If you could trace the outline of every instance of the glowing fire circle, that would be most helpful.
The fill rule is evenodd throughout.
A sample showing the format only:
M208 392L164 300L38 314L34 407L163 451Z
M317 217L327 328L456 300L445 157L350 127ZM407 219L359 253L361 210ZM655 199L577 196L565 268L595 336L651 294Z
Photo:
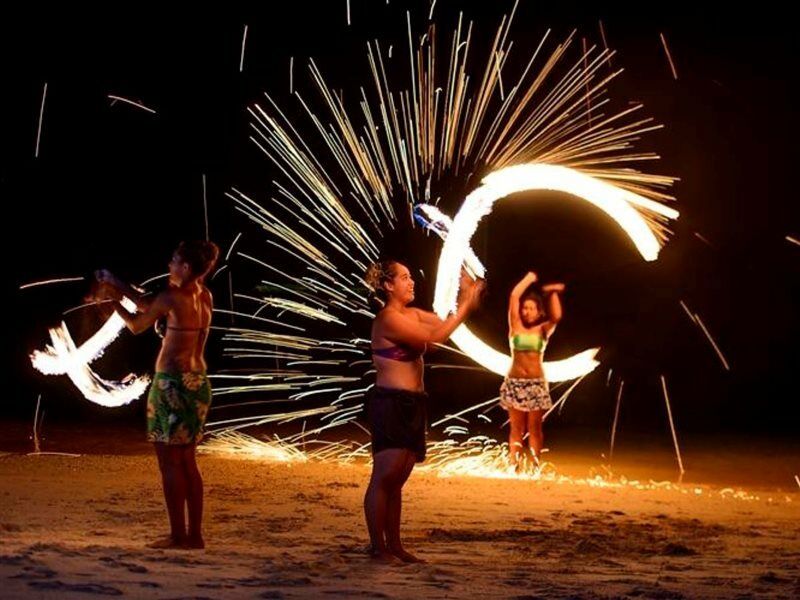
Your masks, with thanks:
M591 203L607 213L627 234L643 258L648 261L656 260L661 247L660 242L636 206L670 219L677 219L679 212L662 204L592 177L570 168L552 165L532 163L503 168L485 177L481 185L467 196L454 219L443 245L438 266L433 309L442 319L456 308L461 266L470 252L470 243L480 220L491 212L495 202L518 192L547 190L565 192ZM458 347L480 365L500 375L507 374L511 363L511 357L492 348L472 333L466 325L461 325L450 337ZM545 362L543 366L546 379L551 382L571 380L587 374L599 365L595 357L600 348L592 348L562 360Z

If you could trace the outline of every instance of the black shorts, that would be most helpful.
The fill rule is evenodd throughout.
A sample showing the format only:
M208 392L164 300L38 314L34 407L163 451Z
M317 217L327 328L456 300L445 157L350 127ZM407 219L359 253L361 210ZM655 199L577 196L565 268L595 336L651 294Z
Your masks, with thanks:
M399 389L385 388L376 386L367 394L367 416L372 438L372 455L387 449L406 449L414 453L417 462L423 462L426 453L427 405L428 395L424 392L416 392Z

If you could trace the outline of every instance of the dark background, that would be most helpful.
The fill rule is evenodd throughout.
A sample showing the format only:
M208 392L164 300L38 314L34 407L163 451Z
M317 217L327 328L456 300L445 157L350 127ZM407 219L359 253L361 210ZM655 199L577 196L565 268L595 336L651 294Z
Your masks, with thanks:
M792 386L800 365L797 352L800 249L784 236L800 237L795 186L796 97L792 91L797 43L786 16L769 10L758 14L664 5L653 11L522 2L512 32L517 66L549 26L558 40L572 30L599 44L599 18L625 72L611 86L612 98L645 102L646 112L667 127L643 140L641 148L663 156L650 170L680 177L675 189L681 214L674 235L655 264L643 264L626 238L585 202L555 195L539 195L536 202L501 202L476 234L476 246L491 274L488 298L471 323L498 348L504 346L506 293L530 267L546 279L566 280L565 319L550 347L551 359L601 344L604 367L583 382L558 420L559 427L608 428L618 383L626 380L622 425L630 430L663 430L665 422L659 375L667 377L676 418L682 429L702 433L743 432L761 435L796 435L800 424L797 395ZM5 352L0 416L29 419L40 392L51 419L138 423L142 404L106 410L81 399L66 378L35 374L26 355L47 341L47 327L59 322L63 310L79 303L85 284L64 284L19 291L20 284L52 277L86 275L100 266L137 281L162 272L178 240L204 236L202 175L206 176L211 236L225 251L236 234L243 230L242 248L275 262L255 229L234 211L224 193L234 186L263 200L277 171L249 141L245 108L268 92L299 116L288 94L288 57L295 56L294 85L307 98L317 99L304 70L307 57L315 57L330 83L353 101L368 75L364 41L378 37L406 54L405 10L411 7L417 32L424 23L428 2L352 2L352 26L345 24L345 1L277 3L262 14L233 15L219 6L172 18L145 7L114 7L95 12L6 13L0 20L0 59L3 80L0 117L0 193L3 209ZM430 306L437 240L407 230L387 241L387 252L411 264L419 276L420 306ZM437 1L436 18L448 36L461 7L476 22L474 48L481 59L508 3ZM433 371L431 390L464 407L497 393L498 377L467 371ZM103 376L150 370L159 341L151 333L135 338L126 334L96 366ZM680 299L701 316L732 367L726 372L708 342L679 306ZM79 340L97 327L100 315L86 311L69 316L70 329ZM231 266L237 289L247 291L253 267L234 261ZM39 158L33 156L43 83L48 83ZM107 99L108 93L139 100L158 111L155 115ZM231 367L214 339L208 352L212 371ZM680 77L673 80L658 33L665 33ZM238 71L243 25L249 25L243 74ZM219 305L226 306L227 278L214 281ZM454 214L461 193L455 188L442 205ZM357 321L351 333L366 336L368 322Z

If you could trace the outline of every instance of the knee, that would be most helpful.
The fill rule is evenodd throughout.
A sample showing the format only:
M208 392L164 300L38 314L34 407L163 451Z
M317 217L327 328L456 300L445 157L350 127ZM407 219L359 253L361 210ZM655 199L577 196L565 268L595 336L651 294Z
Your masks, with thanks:
M392 491L402 486L402 474L394 470L387 471L378 473L373 473L371 484L376 486L386 491Z
M167 451L161 458L159 463L163 473L169 473L173 474L184 469L184 462L181 456L178 452Z
M191 456L182 461L182 465L185 470L190 476L200 477L200 472L196 462Z
M202 477L200 472L196 466L192 467L190 466L185 469L187 480L193 487L202 486L203 482Z
M374 470L373 468L370 479L369 483L368 492L376 490L385 487L386 473Z
M162 481L166 484L172 485L185 480L185 476L181 474L179 469L168 466L165 466L161 471Z
M388 473L381 477L379 481L381 488L388 491L392 491L396 489L400 482L400 478L397 473Z

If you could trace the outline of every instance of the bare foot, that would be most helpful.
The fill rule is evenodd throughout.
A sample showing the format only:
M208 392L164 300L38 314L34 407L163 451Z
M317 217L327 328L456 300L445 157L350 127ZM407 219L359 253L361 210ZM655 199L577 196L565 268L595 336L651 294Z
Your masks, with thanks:
M170 535L168 535L146 544L146 547L153 549L180 549L185 547L186 540L182 539L177 539Z
M402 548L389 549L390 553L402 561L406 563L425 563L426 561L406 551Z
M182 547L186 549L197 549L197 550L205 548L205 544L202 536L192 536L187 538L184 542Z
M381 550L375 550L372 546L368 546L367 551L368 555L373 561L386 564L395 564L398 562L398 558L396 555L385 549Z

